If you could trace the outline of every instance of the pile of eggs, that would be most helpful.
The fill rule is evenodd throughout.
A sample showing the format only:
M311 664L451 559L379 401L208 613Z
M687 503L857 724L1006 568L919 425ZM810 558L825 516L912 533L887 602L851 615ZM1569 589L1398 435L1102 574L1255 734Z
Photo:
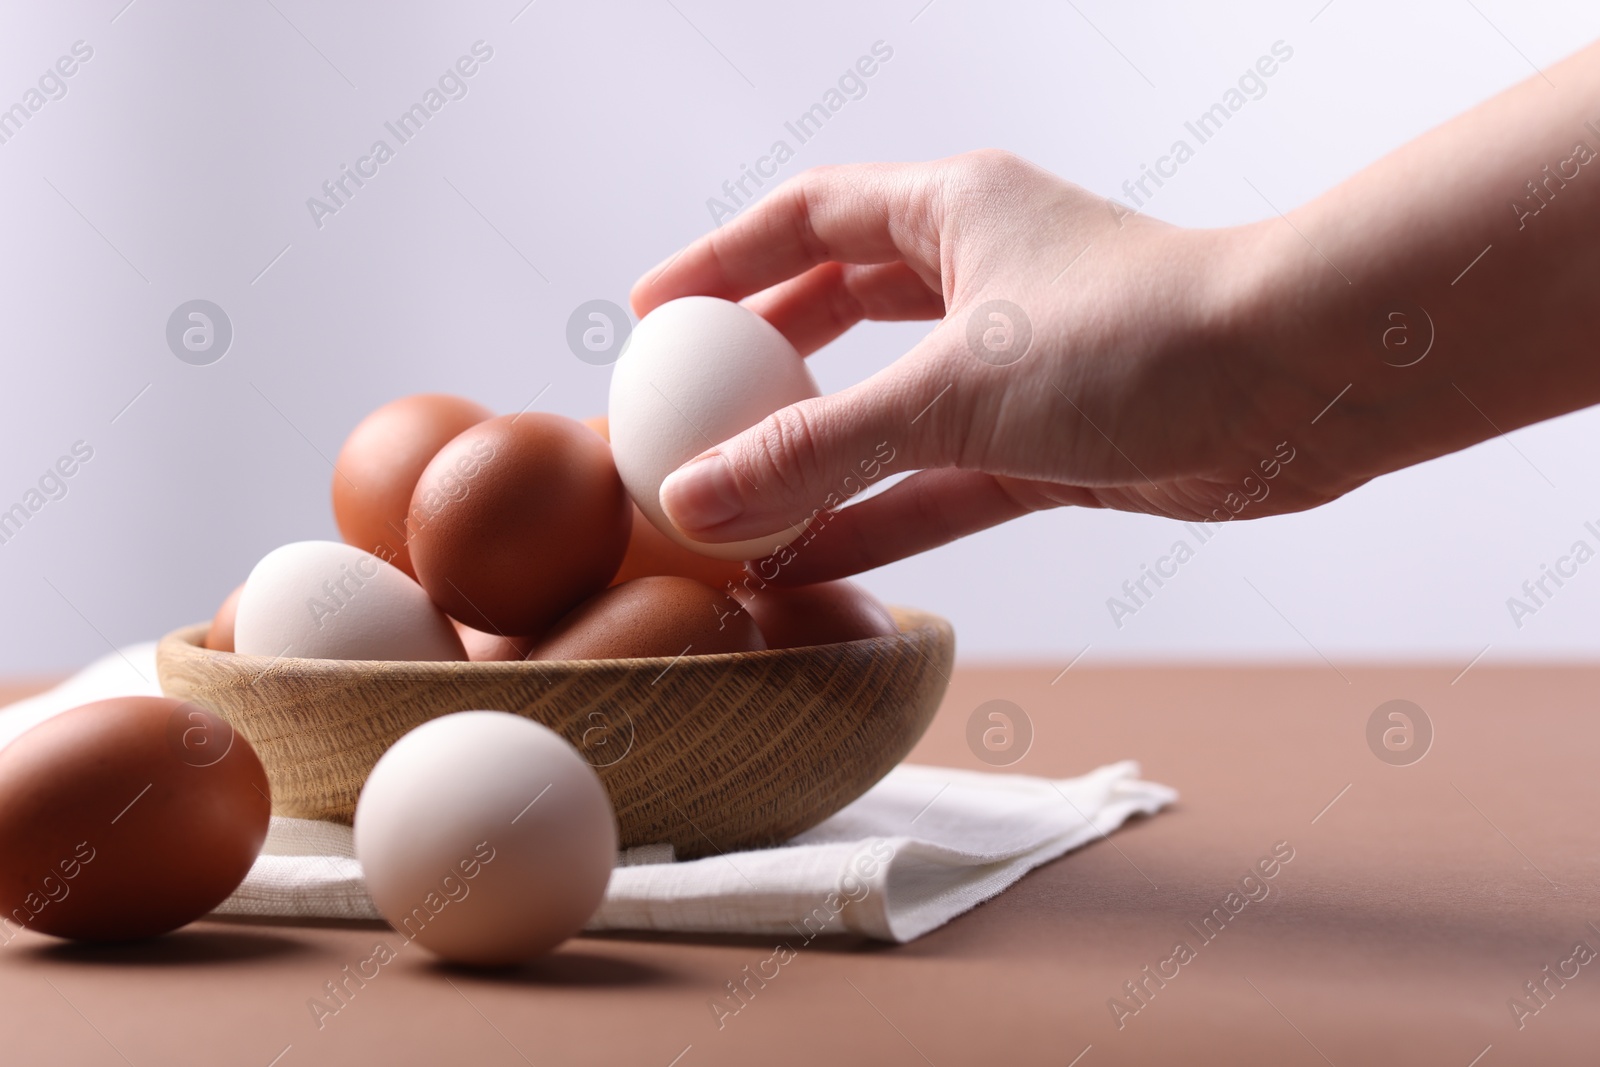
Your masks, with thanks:
M260 656L352 660L582 660L717 654L832 643L895 633L895 624L881 604L847 581L782 590L748 578L742 560L769 556L803 531L725 544L697 543L671 524L658 501L661 482L678 466L782 407L818 393L804 362L777 330L739 304L692 296L663 305L638 323L614 369L607 416L581 422L541 411L499 415L466 399L434 394L404 397L369 414L349 435L334 466L333 512L343 542L301 541L268 552L219 608L204 641L211 650ZM270 811L267 777L247 741L206 708L166 698L124 697L85 705L46 721L0 750L0 923L78 939L117 940L162 934L207 913L238 887L264 843ZM503 712L464 709L418 726L383 754L364 786L355 814L355 844L373 901L396 929L449 960L490 965L529 959L579 931L600 903L615 860L618 830L599 776L563 738L533 721Z
M658 501L662 480L713 441L729 438L779 408L817 394L804 362L776 329L742 306L708 297L689 297L664 304L639 323L613 371L608 415L579 422L553 413L498 415L467 399L434 394L404 397L372 412L352 431L333 466L333 512L344 543L301 541L270 552L218 611L205 643L211 649L277 657L398 660L598 659L712 654L831 643L895 632L882 605L847 581L781 591L747 575L742 560L770 556L801 532L792 528L766 539L714 544L694 541L670 523Z

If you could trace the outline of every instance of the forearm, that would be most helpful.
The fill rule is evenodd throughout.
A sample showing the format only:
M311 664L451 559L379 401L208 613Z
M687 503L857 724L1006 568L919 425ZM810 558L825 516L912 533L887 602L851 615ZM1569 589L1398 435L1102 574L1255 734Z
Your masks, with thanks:
M1600 402L1600 361L1593 352L1600 333L1600 50L1599 43L1430 132L1289 215L1260 224L1246 240L1264 275L1253 296L1261 340L1282 359L1296 363L1309 384L1307 422L1348 385L1349 389L1318 421L1307 446L1320 450L1331 476L1353 485L1381 473L1452 451L1514 428Z

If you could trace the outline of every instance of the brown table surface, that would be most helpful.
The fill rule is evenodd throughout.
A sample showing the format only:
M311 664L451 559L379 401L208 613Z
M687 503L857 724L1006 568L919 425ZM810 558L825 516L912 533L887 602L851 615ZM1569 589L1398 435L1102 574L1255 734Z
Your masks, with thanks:
M983 769L965 743L967 716L989 698L1014 700L1030 717L1037 736L1015 771L1061 777L1134 756L1149 777L1180 789L1180 804L1035 871L1003 895L904 947L843 938L815 940L719 1029L708 1003L743 969L772 955L772 938L615 935L577 938L548 958L507 976L449 970L404 953L319 1029L307 1004L346 964L365 959L384 928L374 924L265 926L203 921L150 944L117 948L83 947L25 933L0 950L0 1063L31 1064L612 1064L1079 1064L1189 1063L1481 1065L1600 1062L1600 963L1571 963L1576 942L1600 952L1600 775L1599 666L1474 667L1454 683L1461 664L1331 669L1321 664L1299 667L1074 668L1052 684L1061 666L963 667L914 761ZM1395 697L1416 701L1434 725L1432 750L1408 767L1385 764L1370 751L1365 728L1374 708ZM1248 904L1207 944L1192 930L1278 841L1294 849L1262 900ZM1194 955L1119 1028L1107 1003L1147 966L1158 968L1181 939ZM1530 1010L1518 1020L1508 1002L1519 994ZM1544 979L1542 1007L1523 985ZM1543 967L1577 974L1558 985Z

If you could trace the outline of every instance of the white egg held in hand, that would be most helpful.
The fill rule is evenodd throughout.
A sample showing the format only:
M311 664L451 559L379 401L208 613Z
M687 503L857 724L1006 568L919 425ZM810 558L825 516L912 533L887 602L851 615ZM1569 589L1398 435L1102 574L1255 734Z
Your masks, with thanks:
M237 604L234 651L253 655L356 660L464 660L466 653L447 615L434 605L420 585L399 569L358 548L329 540L291 543L269 552L251 571Z
M355 847L368 891L381 913L403 936L456 963L492 966L519 963L542 954L579 932L601 903L615 860L618 840L613 807L596 773L560 735L529 719L499 711L464 711L429 721L402 737L377 762L360 794L354 820Z
M672 471L709 448L739 434L781 408L818 395L818 388L801 356L776 328L742 305L711 297L695 296L669 301L646 315L634 329L614 369L609 392L609 431L615 463L630 496L653 525L682 545L703 555L730 560L765 558L794 539L804 528L788 529L769 536L724 543L701 542L689 537L670 522L659 502L660 485Z

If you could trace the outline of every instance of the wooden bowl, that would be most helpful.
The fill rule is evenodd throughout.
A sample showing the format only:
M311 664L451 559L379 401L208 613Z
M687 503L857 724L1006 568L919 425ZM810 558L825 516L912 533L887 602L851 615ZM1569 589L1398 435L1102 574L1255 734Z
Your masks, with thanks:
M222 716L255 747L271 783L274 814L351 823L360 789L378 758L399 738L426 720L468 709L504 710L534 719L562 734L594 765L614 804L623 847L669 842L682 858L779 843L823 820L862 794L904 758L926 729L946 690L955 642L949 622L928 613L894 608L900 634L817 647L697 656L579 661L459 662L346 661L250 656L203 649L206 623L178 630L161 639L156 656L162 689L170 696L197 702Z

